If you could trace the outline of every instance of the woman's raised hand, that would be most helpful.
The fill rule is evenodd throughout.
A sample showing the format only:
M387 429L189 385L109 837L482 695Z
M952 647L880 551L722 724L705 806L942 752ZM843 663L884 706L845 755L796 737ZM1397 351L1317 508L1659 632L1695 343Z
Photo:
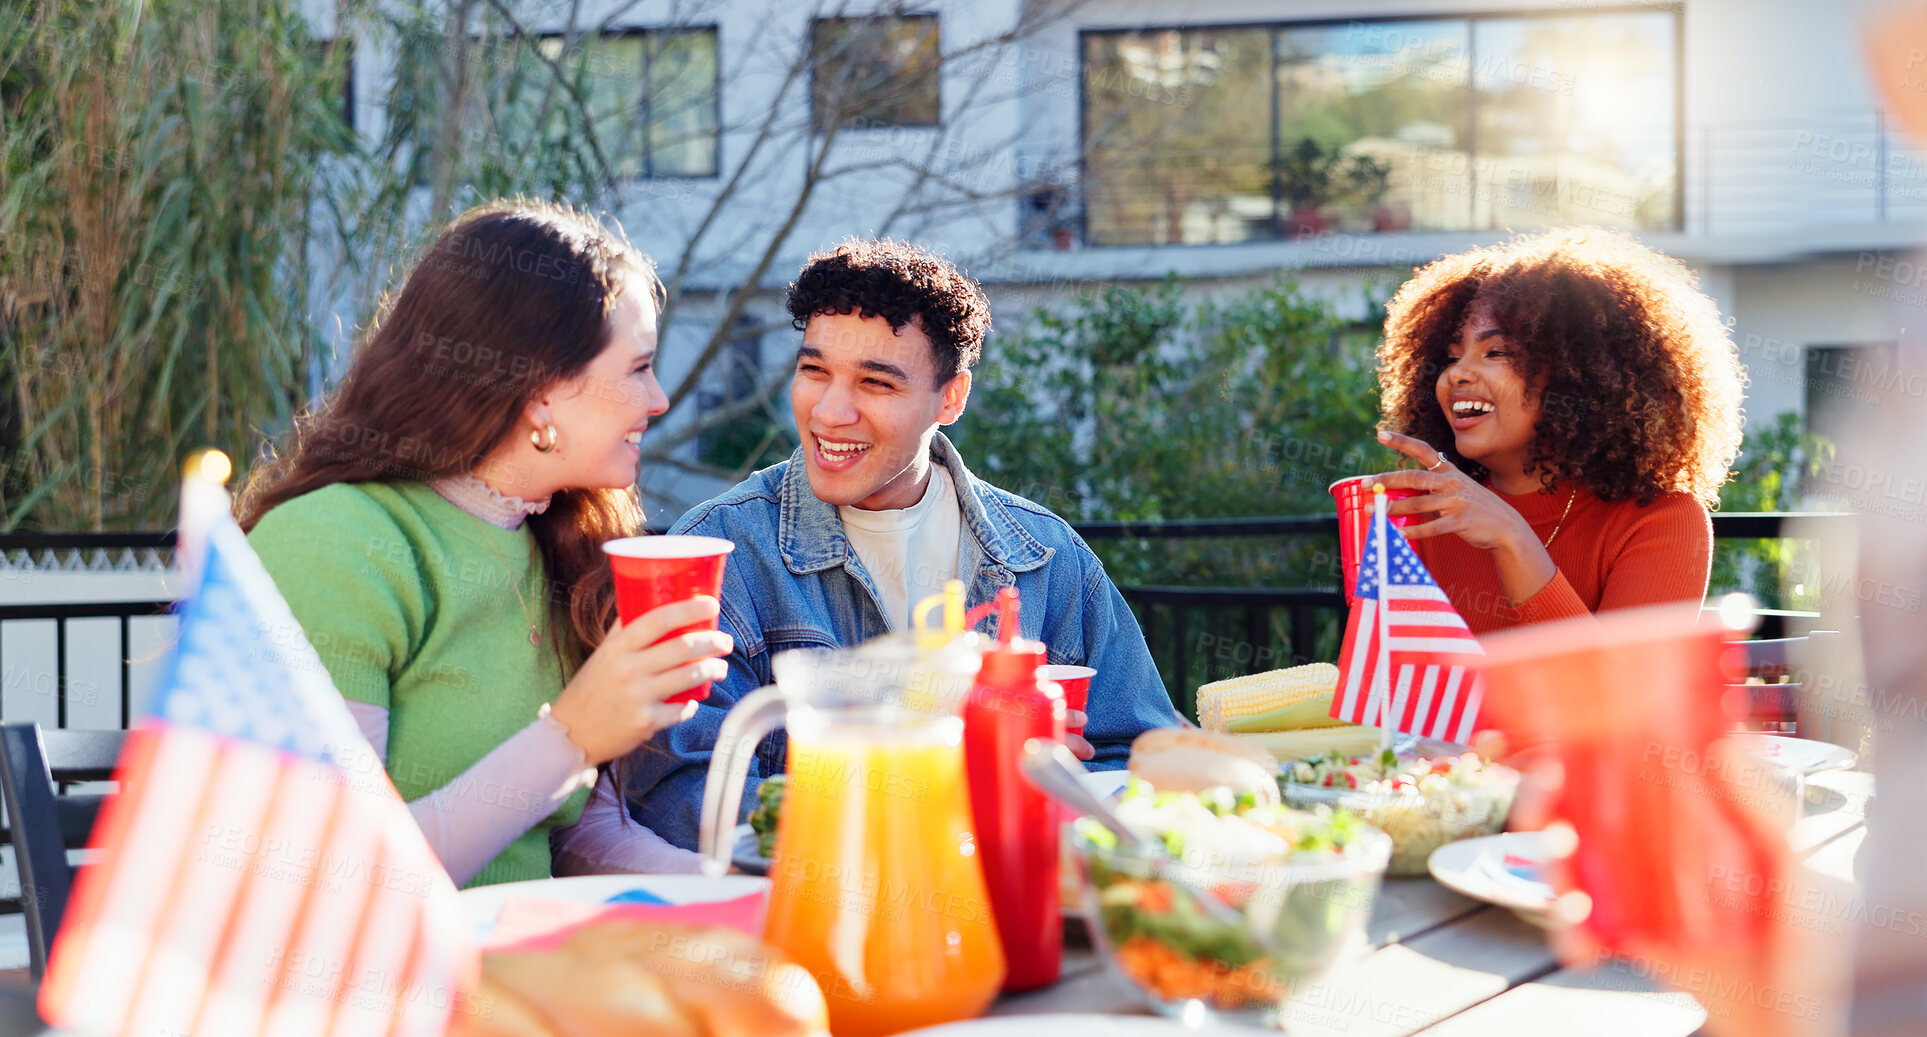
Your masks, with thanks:
M727 665L720 657L732 651L733 640L728 633L712 630L688 632L655 644L666 632L716 617L720 605L714 597L699 596L653 609L626 626L618 622L565 687L551 708L551 717L568 727L570 738L582 749L591 765L599 765L634 749L659 731L693 715L697 703L667 704L663 700L674 694L727 676Z
M1420 496L1389 502L1387 510L1392 516L1431 515L1430 519L1400 529L1408 541L1454 533L1470 545L1488 551L1511 545L1538 542L1526 520L1500 497L1456 468L1442 453L1419 439L1383 430L1378 435L1379 442L1415 460L1425 470L1402 470L1372 477L1388 489L1420 490Z
M1558 570L1526 519L1490 489L1461 472L1439 451L1419 439L1383 430L1377 434L1381 443L1415 460L1425 470L1392 472L1372 477L1387 488L1419 490L1421 495L1388 503L1388 515L1430 515L1434 517L1400 529L1407 541L1453 533L1472 546L1491 552L1502 593L1515 606L1528 600L1551 581Z

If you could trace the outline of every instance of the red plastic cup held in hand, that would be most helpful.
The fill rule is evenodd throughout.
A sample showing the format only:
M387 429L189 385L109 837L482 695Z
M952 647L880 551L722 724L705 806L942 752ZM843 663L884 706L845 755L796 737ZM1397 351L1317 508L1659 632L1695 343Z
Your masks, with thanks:
M1333 482L1329 489L1336 502L1339 530L1342 589L1348 605L1353 601L1363 547L1369 535L1373 507L1371 485L1374 476L1351 477ZM1420 490L1387 488L1387 503L1423 495ZM1391 515L1389 520L1393 526L1401 528L1421 521L1422 515Z
M1097 672L1089 666L1059 665L1038 666L1037 673L1039 679L1056 683L1061 687L1066 709L1081 712L1086 710L1090 682ZM1084 729L1083 725L1065 728L1067 733L1082 735Z
M726 556L736 547L731 541L713 537L681 535L658 535L617 539L602 544L612 566L619 616L625 625L657 607L701 595L719 596ZM707 682L669 697L666 702L701 701L708 696L711 685ZM688 632L716 628L715 618L667 632L657 643Z

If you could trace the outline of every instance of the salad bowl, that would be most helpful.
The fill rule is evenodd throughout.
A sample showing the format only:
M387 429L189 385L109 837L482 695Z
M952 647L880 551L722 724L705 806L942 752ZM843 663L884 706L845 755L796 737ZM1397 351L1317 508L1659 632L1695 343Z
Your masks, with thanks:
M1109 972L1139 993L1158 1013L1191 1020L1199 1014L1229 1022L1272 1026L1289 996L1364 944L1364 929L1393 847L1387 835L1346 813L1260 805L1219 788L1202 793L1159 794L1142 781L1131 781L1116 800L1119 816L1154 840L1153 852L1126 850L1108 831L1085 818L1070 826L1069 847L1081 875L1086 926Z

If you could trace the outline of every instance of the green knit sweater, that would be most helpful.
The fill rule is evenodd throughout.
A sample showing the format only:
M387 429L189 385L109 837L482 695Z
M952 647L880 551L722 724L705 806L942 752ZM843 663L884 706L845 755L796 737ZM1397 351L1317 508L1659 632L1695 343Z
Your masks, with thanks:
M343 696L389 709L387 769L402 798L412 801L456 779L475 762L534 720L541 705L554 700L565 680L548 635L538 648L527 636L532 618L547 631L544 566L529 528L506 531L465 513L422 482L333 484L278 505L258 522L249 537ZM577 820L589 791L581 788L542 823L518 838L471 879L470 886L547 877L551 874L549 831ZM504 788L504 795L536 795Z

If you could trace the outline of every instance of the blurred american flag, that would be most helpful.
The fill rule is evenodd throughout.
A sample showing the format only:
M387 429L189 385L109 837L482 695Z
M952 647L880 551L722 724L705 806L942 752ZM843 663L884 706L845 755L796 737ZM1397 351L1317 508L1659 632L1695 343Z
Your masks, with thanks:
M181 542L192 590L183 603L177 652L116 768L119 791L107 801L90 842L96 862L80 870L40 994L41 1013L54 1025L81 1032L132 1034L440 1034L474 987L476 958L453 884L432 853L291 613L233 519L219 483L191 476L183 495Z

